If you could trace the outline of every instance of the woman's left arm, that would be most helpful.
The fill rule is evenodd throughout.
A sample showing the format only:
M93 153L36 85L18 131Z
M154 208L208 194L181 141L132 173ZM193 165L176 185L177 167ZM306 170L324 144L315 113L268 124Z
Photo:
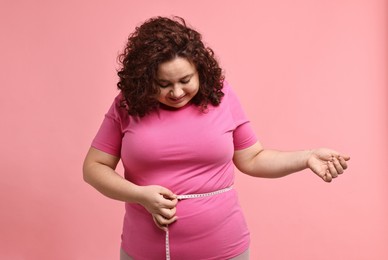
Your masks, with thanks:
M339 175L342 174L347 167L347 162L350 158L349 156L343 155L336 151L325 148L321 148L312 150L308 150L288 152L284 152L273 150L264 149L259 142L245 149L235 151L233 159L234 163L239 170L244 173L256 177L273 178L277 178L309 168L326 182L330 182Z

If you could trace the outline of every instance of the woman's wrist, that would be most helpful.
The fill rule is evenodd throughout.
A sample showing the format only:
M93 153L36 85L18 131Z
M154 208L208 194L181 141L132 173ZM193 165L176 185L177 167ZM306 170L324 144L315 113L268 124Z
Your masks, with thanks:
M142 198L142 186L141 186L131 183L131 187L129 188L129 192L127 202L141 204Z
M309 161L312 156L313 156L314 150L315 149L311 149L303 151L305 152L305 154L304 159L305 157L304 165L306 169L309 168Z

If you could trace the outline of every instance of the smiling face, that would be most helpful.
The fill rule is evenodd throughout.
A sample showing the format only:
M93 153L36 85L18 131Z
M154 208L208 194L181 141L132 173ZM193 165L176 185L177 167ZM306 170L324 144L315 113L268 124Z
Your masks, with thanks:
M158 97L158 101L163 104L173 108L180 108L184 106L189 103L192 98L198 93L199 87L199 79L197 71L195 65L190 62L185 58L177 57L172 60L160 64L157 71L157 76L156 81L160 88L160 93Z

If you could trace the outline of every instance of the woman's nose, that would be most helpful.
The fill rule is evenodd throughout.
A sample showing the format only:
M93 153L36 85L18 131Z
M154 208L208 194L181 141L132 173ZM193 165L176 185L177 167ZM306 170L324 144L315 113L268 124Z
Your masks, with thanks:
M171 96L176 98L181 96L183 93L184 92L182 88L178 87L175 87L170 90L170 94Z

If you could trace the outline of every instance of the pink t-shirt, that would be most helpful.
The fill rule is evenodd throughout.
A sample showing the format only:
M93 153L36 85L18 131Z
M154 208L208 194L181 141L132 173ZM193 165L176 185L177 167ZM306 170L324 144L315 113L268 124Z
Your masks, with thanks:
M121 95L117 96L91 145L97 149L121 158L125 171L125 178L138 185L162 185L176 194L206 193L232 186L234 182L234 167L232 159L234 151L246 148L254 144L257 140L237 98L226 81L223 90L225 94L220 105L216 107L209 105L208 110L204 112L197 106L189 104L179 109L171 109L163 107L142 118L130 116L119 106ZM235 189L215 196L178 201L177 210L178 221L169 226L171 259L226 259L239 255L249 247L249 234ZM165 255L165 233L156 227L150 214L140 205L127 202L122 235L122 248L135 259L163 259Z

